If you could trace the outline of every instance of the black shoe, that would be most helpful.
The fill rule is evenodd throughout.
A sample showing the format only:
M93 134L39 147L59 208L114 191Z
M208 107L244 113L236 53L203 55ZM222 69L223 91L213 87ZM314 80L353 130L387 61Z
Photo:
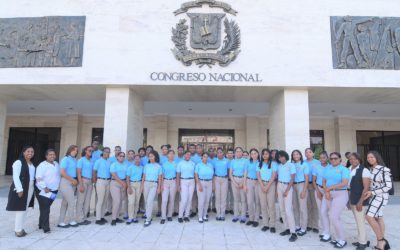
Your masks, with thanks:
M145 221L144 226L145 227L146 227L150 226L151 222L152 221Z
M191 212L189 216L191 218L195 217L197 214L198 213L192 212Z
M132 223L131 220L129 220L125 222L127 223L125 224L130 225Z
M43 229L43 232L47 234L50 233L50 229Z
M38 227L40 231L42 228L39 224Z
M116 220L112 220L111 222L111 226L116 226Z
M87 225L91 224L91 222L87 220L85 220L77 224L82 225Z
M273 227L271 227L270 230L271 233L275 233L276 231L277 230Z
M282 236L290 235L290 231L291 230L287 229L279 234Z
M172 217L168 217L167 220L167 221L171 222L169 221L172 221Z
M261 231L265 232L269 230L269 227L265 226L264 225L261 229Z
M147 216L144 214L142 217L142 219L147 219Z
M90 213L89 211L86 215L87 218L90 217Z
M301 229L300 227L298 228L296 228L295 231L296 233L302 230Z
M108 222L105 218L101 218L101 220L102 222L107 223Z
M68 224L58 224L57 227L62 228L68 228L71 226Z
M220 217L220 221L225 221L225 218L224 217Z
M156 217L161 217L161 212L157 212Z
M179 214L176 212L175 212L171 215L174 217L178 216Z
M111 212L107 212L106 211L105 216L109 216L113 214Z
M184 220L186 222L190 222L190 219L188 217L184 217L183 221Z
M253 221L249 221L245 224L248 226L253 225Z
M216 217L216 220L219 221L220 221L220 217Z
M208 207L207 212L210 213L211 211L210 207L209 209Z
M203 219L204 222L208 222L208 216L204 218Z
M229 210L225 210L225 214L229 214Z
M234 218L233 217L232 222L236 223L239 219L238 218Z
M162 219L160 222L160 224L165 224L165 219Z
M253 226L252 224L253 227L258 227L259 223L260 222L253 222Z
M353 242L352 245L356 247L360 246L360 245L364 246L369 247L370 243L370 241L366 241L368 242L365 244L361 244L358 242Z
M311 227L307 227L307 231L311 231L313 229Z
M337 241L335 240L331 240L329 243L333 245L336 245L337 243Z
M297 235L300 236L304 236L307 232L308 231L303 231L301 230L297 232Z
M317 228L313 228L312 231L315 233L319 233L319 230Z
M342 244L338 242L337 241L335 245L334 248L338 248L339 249L344 248L347 244L346 240L343 244Z
M101 220L96 220L95 224L99 225L103 225L106 223Z
M228 212L232 215L235 213L233 212L235 211L231 210Z
M139 222L138 219L136 219L136 218L132 220L132 223L138 223Z
M279 220L283 225L283 220L281 216Z
M182 218L178 218L178 222L181 223L183 223L183 219Z
M117 222L115 223L123 223L124 221L119 218L118 217L115 221Z
M213 207L212 212L216 213L217 212L215 207L214 209Z
M292 242L296 241L298 237L297 236L297 235L293 233L292 235L291 233L291 237L289 239L290 242Z

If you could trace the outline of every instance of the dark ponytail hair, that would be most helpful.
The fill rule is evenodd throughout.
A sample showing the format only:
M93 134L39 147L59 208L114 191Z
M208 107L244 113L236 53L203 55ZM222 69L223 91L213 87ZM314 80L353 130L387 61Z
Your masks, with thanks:
M260 160L259 169L261 169L264 162L263 156L265 152L267 152L269 156L268 159L268 169L270 169L272 164L271 151L269 149L265 148L263 149L262 149L260 157Z

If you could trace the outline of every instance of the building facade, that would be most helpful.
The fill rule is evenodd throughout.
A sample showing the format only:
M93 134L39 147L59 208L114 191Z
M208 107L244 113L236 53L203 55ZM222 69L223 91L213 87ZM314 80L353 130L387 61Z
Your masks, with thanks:
M370 149L377 149L383 154L396 179L400 179L400 40L399 1L358 0L298 1L289 0L273 1L161 1L96 0L78 1L19 1L11 3L1 0L0 15L0 174L10 174L10 165L24 143L34 144L39 159L45 147L55 147L61 157L69 145L74 144L84 147L96 136L107 146L121 145L123 150L136 149L144 144L159 147L167 142L175 148L178 144L201 143L209 147L221 146L226 147L241 146L247 149L267 147L290 150L311 147L340 152L357 151L363 154Z

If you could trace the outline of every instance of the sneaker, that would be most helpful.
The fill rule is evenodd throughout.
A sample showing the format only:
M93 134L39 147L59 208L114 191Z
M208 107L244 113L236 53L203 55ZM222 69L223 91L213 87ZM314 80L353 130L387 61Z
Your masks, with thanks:
M72 227L78 227L79 225L77 222L73 221L72 221L68 224Z
M249 221L245 224L248 226L253 225L253 221Z
M203 217L203 221L205 222L208 222L208 217Z
M109 216L113 214L111 212L107 212L106 211L105 216Z
M303 236L308 232L304 230L301 230L297 232L297 235L299 236Z
M198 219L199 224L200 223L203 223L203 219L199 218L201 219Z
M184 220L186 222L190 222L190 219L188 217L184 217L183 221Z
M282 236L290 235L290 231L291 230L287 229L279 234Z
M220 217L220 221L225 221L225 217Z
M337 243L337 241L335 240L331 240L329 243L333 245L336 245Z
M117 218L116 221L116 223L123 223L124 221L119 218Z
M157 212L156 217L161 217L161 212Z
M130 220L129 218L126 222L127 225L130 225L132 222L131 218Z
M124 220L128 220L130 218L128 216L124 216L123 218Z
M106 223L101 220L97 220L96 219L95 224L99 225L103 225Z
M144 224L144 227L148 227L151 223L151 221L147 221L147 219Z
M337 241L337 242L334 247L334 248L338 248L339 249L344 248L347 244L347 242L345 241ZM384 248L387 249L389 248Z
M292 242L296 241L298 237L297 236L295 233L292 233L290 238L289 239L290 242Z
M172 221L172 217L168 217L167 220L167 221L171 222L169 221Z
M323 235L320 239L321 242L329 242L331 239L330 235Z
M259 223L260 222L253 222L253 226L252 224L253 227L258 227Z
M101 220L102 222L107 223L108 222L105 218L101 218Z
M220 221L220 217L218 215L216 218L216 221Z
M116 220L112 220L111 222L111 226L116 226Z
M275 233L276 231L277 230L273 227L271 227L270 230L271 233Z
M264 225L261 229L261 231L265 232L269 230L269 227L265 226Z
M183 223L183 219L182 218L178 218L178 222L181 223Z
M137 218L136 218L132 220L132 223L138 223L139 222Z
M246 218L242 218L240 221L241 224L242 222L242 224L246 222Z
M160 224L165 224L165 219L162 219L160 222Z
M236 223L239 219L240 218L234 217L232 220L232 222Z
M57 225L57 227L62 228L67 228L71 226L69 224L61 223Z
M176 212L175 212L171 215L174 217L178 216L179 214Z
M82 225L87 225L91 224L91 222L87 220L85 220L77 224Z
M300 231L301 229L301 227L296 227L295 230L296 233Z
M314 228L311 230L315 233L319 233L319 229L315 228Z

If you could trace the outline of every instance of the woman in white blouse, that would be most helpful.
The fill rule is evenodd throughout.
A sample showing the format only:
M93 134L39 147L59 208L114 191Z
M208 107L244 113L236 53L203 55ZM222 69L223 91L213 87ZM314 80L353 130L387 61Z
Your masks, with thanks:
M13 172L13 181L10 188L8 197L8 201L6 209L8 211L16 211L15 226L15 235L18 237L23 237L27 235L27 234L23 228L26 217L26 212L28 205L33 208L33 193L34 189L35 169L34 165L31 161L34 155L34 151L33 147L29 146L25 146L22 150L20 158L14 162L12 166Z
M49 233L50 231L49 222L50 208L52 204L56 197L58 190L60 182L60 169L59 164L55 161L56 157L56 152L52 149L48 149L45 154L46 160L39 164L36 171L36 196L39 203L40 214L39 219L39 229L43 229L44 233Z

